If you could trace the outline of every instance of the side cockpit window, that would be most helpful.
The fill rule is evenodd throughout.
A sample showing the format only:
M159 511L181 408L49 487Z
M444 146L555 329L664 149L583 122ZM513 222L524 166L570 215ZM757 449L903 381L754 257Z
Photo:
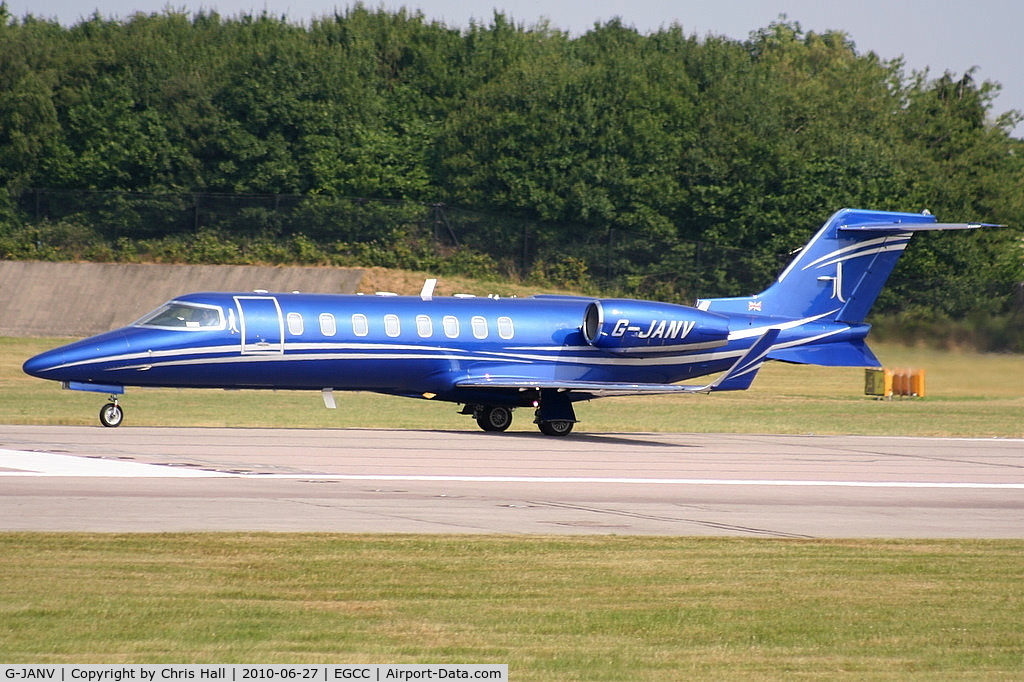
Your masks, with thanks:
M215 306L176 302L169 302L136 322L137 326L167 329L206 330L220 329L224 327L224 318L222 308Z

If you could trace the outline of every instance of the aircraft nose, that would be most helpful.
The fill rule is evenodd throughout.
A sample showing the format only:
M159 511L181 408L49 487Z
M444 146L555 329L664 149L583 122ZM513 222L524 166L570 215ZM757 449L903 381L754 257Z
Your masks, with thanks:
M54 349L37 355L24 362L23 369L25 373L38 378L46 379L55 378L50 375L54 370L64 364L64 355L62 349Z
M99 374L109 367L109 362L128 351L129 345L126 337L122 330L116 330L101 335L92 337L47 351L31 358L24 362L23 371L32 376L48 380L94 382L99 378Z

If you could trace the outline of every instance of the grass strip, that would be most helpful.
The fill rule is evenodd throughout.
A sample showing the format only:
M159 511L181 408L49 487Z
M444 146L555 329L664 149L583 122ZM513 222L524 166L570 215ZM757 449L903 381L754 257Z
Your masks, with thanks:
M0 661L24 663L474 663L507 663L515 680L757 679L787 677L866 679L1011 679L1024 669L1024 601L1019 584L1024 571L1024 541L803 541L726 538L375 536L307 534L173 534L143 535L0 533Z

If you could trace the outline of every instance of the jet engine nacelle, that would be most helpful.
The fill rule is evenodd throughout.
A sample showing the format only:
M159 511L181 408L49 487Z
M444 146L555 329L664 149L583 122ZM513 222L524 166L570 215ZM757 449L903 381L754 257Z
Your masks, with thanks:
M632 354L682 352L725 345L729 334L728 317L686 306L626 299L596 300L588 305L581 330L586 341L592 346L614 353Z

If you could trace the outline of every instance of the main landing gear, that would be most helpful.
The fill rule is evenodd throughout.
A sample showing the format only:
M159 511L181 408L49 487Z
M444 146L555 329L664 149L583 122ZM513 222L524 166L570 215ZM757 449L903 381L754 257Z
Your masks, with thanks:
M512 408L503 406L474 406L473 415L479 426L482 430L490 432L502 432L508 429L512 422Z
M481 429L490 432L504 432L509 428L512 422L513 407L488 405L477 405L467 404L460 413L472 415ZM540 408L536 409L534 422L542 433L549 436L568 436L573 429L576 420L569 407L569 414L560 414L556 416L572 418L545 419Z
M123 422L123 410L119 405L117 397L112 395L109 402L102 407L99 413L99 419L101 424L105 427L117 427Z
M550 421L540 421L536 422L540 431L544 434L550 436L566 436L573 430L574 422L566 420L554 420Z

